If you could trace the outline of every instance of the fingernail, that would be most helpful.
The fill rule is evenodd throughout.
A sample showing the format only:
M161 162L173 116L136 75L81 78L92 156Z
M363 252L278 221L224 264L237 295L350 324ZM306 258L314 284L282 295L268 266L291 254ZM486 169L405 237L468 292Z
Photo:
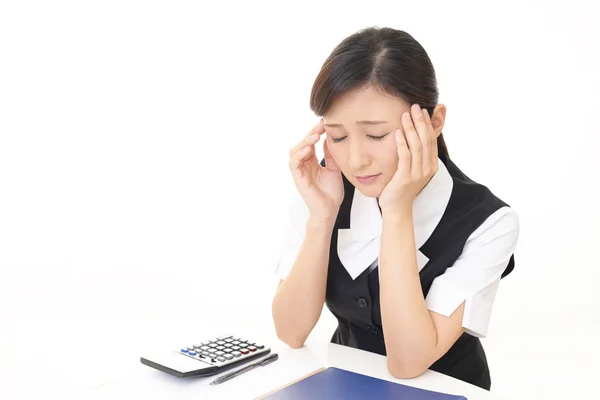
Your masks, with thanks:
M413 107L414 110L416 111L420 111L421 109L421 108L418 104L414 104Z

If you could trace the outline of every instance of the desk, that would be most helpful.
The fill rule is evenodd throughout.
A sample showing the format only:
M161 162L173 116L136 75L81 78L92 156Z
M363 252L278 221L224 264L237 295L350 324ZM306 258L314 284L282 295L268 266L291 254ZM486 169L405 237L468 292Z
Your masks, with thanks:
M253 399L304 376L321 367L330 366L339 368L417 387L445 392L464 395L470 400L503 400L491 393L474 386L433 371L429 371L417 378L409 380L394 379L387 371L385 357L371 353L330 343L309 344L300 349L292 349L276 340L271 347L280 355L279 360L269 365L246 373L220 385L209 387L209 382L214 378L202 378L180 379L153 369L142 364L131 374L99 386L92 391L90 398L97 399L132 398L155 399L237 399L244 400Z

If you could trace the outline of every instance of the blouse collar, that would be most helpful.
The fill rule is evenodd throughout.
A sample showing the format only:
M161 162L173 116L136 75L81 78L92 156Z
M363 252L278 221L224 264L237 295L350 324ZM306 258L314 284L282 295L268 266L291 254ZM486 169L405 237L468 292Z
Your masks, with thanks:
M382 228L382 218L376 198L367 197L355 188L351 206L350 217L350 229L338 229L337 251L339 259L351 277L355 279L378 259L380 255L380 240ZM432 234L442 218L450 199L453 187L453 180L444 163L438 158L438 170L429 182L416 197L413 204L413 218L415 239L417 251L417 264L420 271L428 261L427 257L419 250Z

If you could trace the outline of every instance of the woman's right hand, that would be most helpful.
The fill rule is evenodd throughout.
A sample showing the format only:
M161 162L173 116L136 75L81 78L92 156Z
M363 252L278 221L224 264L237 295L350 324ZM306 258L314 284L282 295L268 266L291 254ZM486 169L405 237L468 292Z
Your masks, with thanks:
M341 172L328 149L326 139L323 143L326 167L322 167L317 159L315 151L315 145L325 131L322 119L309 133L304 139L291 149L289 166L296 186L309 210L311 218L315 218L320 221L334 221L344 196L344 190Z

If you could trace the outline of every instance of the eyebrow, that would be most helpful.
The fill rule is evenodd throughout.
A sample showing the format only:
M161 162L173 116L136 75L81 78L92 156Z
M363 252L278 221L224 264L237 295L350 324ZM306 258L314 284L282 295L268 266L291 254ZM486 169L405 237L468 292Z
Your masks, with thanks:
M388 121L382 121L364 120L360 120L362 121L357 121L355 122L359 125L377 125L381 124L388 123ZM336 123L332 124L324 124L325 127L343 127L343 125L341 124Z

